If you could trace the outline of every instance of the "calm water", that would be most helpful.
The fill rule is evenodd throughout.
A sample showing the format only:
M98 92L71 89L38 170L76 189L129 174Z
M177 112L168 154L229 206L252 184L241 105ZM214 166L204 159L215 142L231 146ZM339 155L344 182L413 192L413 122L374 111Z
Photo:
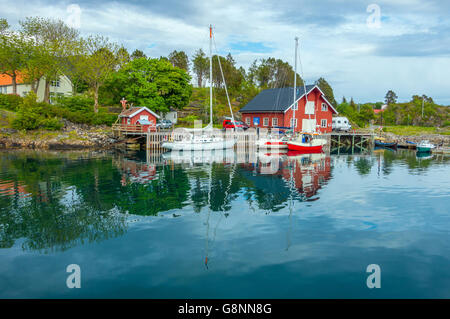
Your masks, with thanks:
M395 152L385 150L365 155L284 155L220 153L189 156L181 154L163 158L152 154L117 154L113 153L8 151L0 154L0 298L329 298L450 298L450 162L448 157L419 158L411 151ZM368 289L366 268L370 263L381 266L381 289ZM69 289L66 285L68 264L78 264L81 268L81 289Z

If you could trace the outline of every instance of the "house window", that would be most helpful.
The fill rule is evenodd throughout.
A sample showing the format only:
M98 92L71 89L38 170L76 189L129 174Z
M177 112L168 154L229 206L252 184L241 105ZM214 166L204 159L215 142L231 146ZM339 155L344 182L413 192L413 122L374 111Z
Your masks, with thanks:
M51 81L51 86L54 87L60 87L60 81L58 80L54 81Z
M250 117L246 117L245 121L248 126L250 126L251 122L251 118Z
M324 111L328 111L328 107L326 103L322 103L322 105L321 110Z
M49 103L51 104L55 104L53 103L57 102L58 98L64 97L64 95L65 94L61 93L50 92L49 97ZM28 93L27 91L26 94Z
M321 122L321 126L322 128L326 128L327 126L327 119L322 119Z
M309 101L306 103L305 110L305 114L314 114L314 101Z
M7 86L0 86L0 93L3 94L7 94Z
M278 126L278 118L272 118L272 126Z
M291 118L290 123L290 127L296 127L297 127L297 119L295 119ZM295 126L294 125L294 119L295 121Z
M293 110L298 110L298 102L296 103L294 103L293 108Z
M269 118L264 118L263 121L263 126L269 126Z
M131 119L129 117L127 120L127 124L131 124Z

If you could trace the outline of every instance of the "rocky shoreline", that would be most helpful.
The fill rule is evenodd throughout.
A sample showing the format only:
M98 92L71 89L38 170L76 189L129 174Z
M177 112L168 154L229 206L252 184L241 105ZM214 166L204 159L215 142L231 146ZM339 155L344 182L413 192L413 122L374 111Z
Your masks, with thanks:
M427 140L436 145L440 145L441 144L445 146L450 146L450 136L448 135L431 134L413 135L406 136L402 135L397 135L393 133L386 132L382 133L382 137L384 137L387 141L392 142L396 142L399 144L407 145L407 141L418 143L424 140Z
M86 125L77 125L67 122L62 130L58 131L35 131L25 132L7 128L0 129L0 149L37 149L60 150L98 149L108 149L113 147L119 141L113 135L111 128L107 126L97 126L93 127Z
M94 126L74 124L66 121L63 129L59 131L28 131L30 132L19 131L9 128L0 128L0 149L32 149L55 150L71 150L94 149L103 149L120 148L124 147L123 141L114 136L110 126ZM450 135L431 134L413 135L398 135L388 132L383 132L382 135L387 141L396 142L400 144L407 144L407 141L418 143L423 140L429 140L432 144L450 146Z

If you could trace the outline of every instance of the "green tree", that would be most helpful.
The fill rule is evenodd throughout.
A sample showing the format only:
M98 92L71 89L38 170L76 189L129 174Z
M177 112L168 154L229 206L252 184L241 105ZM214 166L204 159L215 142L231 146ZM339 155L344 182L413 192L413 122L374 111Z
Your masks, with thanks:
M118 67L121 67L131 61L131 57L129 53L126 48L122 46L123 47L119 48L117 55L118 55L119 61L122 64Z
M174 67L177 67L184 70L188 73L189 73L189 59L187 55L184 51L179 51L175 50L169 54L168 58Z
M209 71L209 60L205 53L204 53L202 49L198 49L193 57L193 71L197 77L197 81L198 87L203 87L203 82L206 76L208 75Z
M240 71L236 68L234 59L232 57L230 53L225 57L214 55L212 58L212 67L213 71L212 79L213 83L216 88L225 88L224 78L226 83L227 87L230 91L236 92L240 90L242 82L244 79ZM221 76L223 71L223 77ZM219 58L220 60L220 66L219 63ZM222 67L222 72L220 71Z
M273 88L292 87L294 83L294 71L292 67L288 63L283 61L279 59L271 58L255 60L250 67L248 72L247 79L249 82L253 83L263 89L268 88ZM297 73L297 86L303 86L303 81Z
M147 58L147 57L144 53L143 51L136 49L131 55L131 60L137 59L140 58Z
M25 62L25 56L24 54L26 45L26 41L21 35L16 32L9 32L9 26L6 20L2 19L0 23L1 32L0 35L0 74L5 74L11 77L12 81L13 91L14 94L17 94L17 77L20 70L23 69Z
M58 80L60 76L67 72L69 67L68 58L73 56L79 44L79 32L75 29L68 26L61 20L48 19L37 17L28 17L24 21L20 21L21 29L21 33L28 38L33 39L35 47L38 51L40 58L36 60L40 63L34 66L38 68L44 73L45 81L45 87L44 102L49 102L51 81Z
M398 97L397 96L392 90L389 90L386 95L385 97L385 101L387 105L395 104L397 100Z
M116 87L117 97L124 97L131 103L138 105L144 105L157 112L168 112L171 108L180 109L184 107L189 101L192 91L190 83L190 77L185 70L179 68L173 67L169 61L162 59L150 59L141 58L133 60L116 73L112 75L108 82L110 86Z
M6 32L9 28L9 25L6 19L2 18L0 18L0 34L2 34Z
M106 37L96 35L98 36L91 36L82 41L82 53L74 58L74 64L81 78L88 83L94 94L94 112L98 113L98 107L99 89L105 82L116 70L122 63L124 57L121 53L121 49L117 44L110 42Z
M337 106L337 103L335 99L333 90L330 84L322 77L315 82L315 83L321 90L324 94L326 99L335 107Z

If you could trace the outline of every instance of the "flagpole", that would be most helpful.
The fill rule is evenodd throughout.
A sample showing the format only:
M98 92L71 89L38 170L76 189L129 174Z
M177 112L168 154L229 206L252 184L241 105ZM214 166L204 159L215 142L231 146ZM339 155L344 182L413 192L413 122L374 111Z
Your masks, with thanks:
M296 124L295 126L296 122L295 114L296 108L295 104L296 100L296 86L297 68L297 55L298 41L298 37L295 37L295 52L294 71L294 97L293 104L294 102L293 109L293 121L292 125L293 127L293 131L295 134Z
M213 118L212 113L213 109L212 102L212 25L210 25L210 47L209 45L210 53L210 93L210 121L211 129L213 126Z

